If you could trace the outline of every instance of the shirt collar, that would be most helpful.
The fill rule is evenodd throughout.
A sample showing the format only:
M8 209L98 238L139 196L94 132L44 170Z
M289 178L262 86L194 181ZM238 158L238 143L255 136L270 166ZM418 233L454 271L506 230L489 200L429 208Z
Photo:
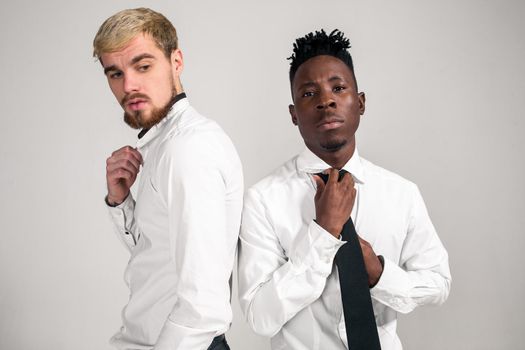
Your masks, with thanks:
M296 162L297 170L300 172L311 174L315 174L323 171L332 167L325 162L307 148L305 150L299 154ZM343 169L351 173L356 180L361 183L364 183L364 171L363 166L356 147L352 156L348 162L343 166Z
M189 103L184 92L179 94L175 98L175 102L172 107L168 113L168 115L159 122L149 129L144 129L138 134L139 139L137 143L137 147L139 148L144 146L156 137L163 128L163 127L168 121L178 117L183 110L189 105Z

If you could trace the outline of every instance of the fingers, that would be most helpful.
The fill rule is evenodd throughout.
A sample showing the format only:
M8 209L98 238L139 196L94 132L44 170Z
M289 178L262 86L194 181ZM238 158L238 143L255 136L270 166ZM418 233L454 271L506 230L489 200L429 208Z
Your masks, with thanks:
M118 160L124 158L135 162L139 164L139 165L144 163L143 162L142 156L139 151L135 149L130 146L125 146L113 152L111 156L107 159Z
M106 169L108 174L115 171L117 169L124 169L131 173L136 174L139 172L140 166L136 161L137 160L122 159L116 160L112 160L108 159Z
M365 266L368 276L368 282L370 287L375 286L378 282L380 278L383 271L383 266L380 260L374 251L370 243L362 238L358 235L358 237L363 255Z
M340 181L345 187L349 188L353 188L355 184L353 177L350 172L344 172L342 177Z
M129 163L132 166L137 169L140 169L141 162L136 156L129 154L120 154L118 155L109 157L106 162L107 166L115 166L120 164L121 165Z
M338 182L339 180L339 172L337 169L333 168L329 169L329 177L327 183L328 184L332 184L332 185Z
M140 170L140 166L143 162L140 152L130 146L125 146L113 152L106 162L106 173L108 184L112 186L110 192L114 192L115 190L114 186L119 184L120 180L124 180L128 187L133 183L137 175Z
M143 161L141 154L135 149L129 146L125 146L112 153L112 155L108 158L106 162L107 166L107 172L111 171L118 167L123 167L128 170L138 172Z
M108 183L117 183L122 179L127 180L131 182L135 179L137 174L136 172L132 172L126 169L122 168L117 168L107 173Z
M327 183L334 184L339 182L340 183L350 187L354 187L355 183L351 173L350 173L346 171L343 172L341 178L339 177L340 171L334 168L330 168L330 169L325 170L325 173L328 173L329 177Z
M326 183L324 183L321 177L317 175L313 175L314 180L317 186L317 189L315 197L318 198L324 191L327 186L331 189L328 192L336 191L348 196L352 199L352 203L355 198L356 194L355 183L353 178L351 174L347 172L343 172L340 181L339 178L340 171L334 168L329 169L325 170L324 174L328 174L328 179Z

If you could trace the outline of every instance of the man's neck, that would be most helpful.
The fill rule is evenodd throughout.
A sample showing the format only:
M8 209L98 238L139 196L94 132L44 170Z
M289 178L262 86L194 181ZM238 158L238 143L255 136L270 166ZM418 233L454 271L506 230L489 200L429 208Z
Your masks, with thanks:
M315 154L326 163L332 167L339 170L342 169L345 164L350 160L353 155L355 151L356 143L355 145L355 139L340 149L332 152L328 151L322 152L317 152L311 151Z

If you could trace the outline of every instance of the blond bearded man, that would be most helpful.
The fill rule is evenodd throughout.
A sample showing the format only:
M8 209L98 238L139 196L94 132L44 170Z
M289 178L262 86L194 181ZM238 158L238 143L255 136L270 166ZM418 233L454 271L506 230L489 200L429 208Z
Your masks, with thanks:
M149 9L139 8L119 12L106 20L101 26L94 40L94 56L100 60L111 90L124 111L124 120L131 127L141 129L136 147L125 146L113 152L107 160L107 190L106 203L119 238L129 250L131 255L125 277L130 290L129 302L122 312L123 325L110 341L117 349L229 349L224 336L232 320L229 279L232 271L240 220L243 184L241 163L230 139L216 123L202 116L191 107L183 90L180 78L184 64L175 28L164 16ZM129 189L135 184L136 189L135 199ZM140 171L140 180L134 184Z

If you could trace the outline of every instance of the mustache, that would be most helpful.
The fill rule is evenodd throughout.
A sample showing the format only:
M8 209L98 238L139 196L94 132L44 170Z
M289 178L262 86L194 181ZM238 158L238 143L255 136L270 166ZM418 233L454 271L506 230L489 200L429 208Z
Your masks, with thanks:
M139 98L149 100L149 96L139 93L135 93L133 94L126 95L122 98L121 103L122 107L123 106L132 99Z

